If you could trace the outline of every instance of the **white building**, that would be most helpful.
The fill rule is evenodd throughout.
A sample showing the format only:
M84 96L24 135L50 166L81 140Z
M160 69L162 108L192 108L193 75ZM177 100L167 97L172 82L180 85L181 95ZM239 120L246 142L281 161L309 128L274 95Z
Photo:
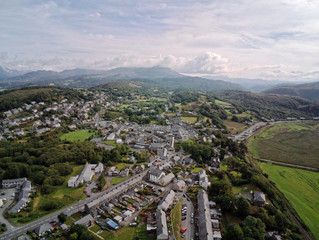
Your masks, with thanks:
M164 172L160 170L155 168L151 168L150 171L150 176L149 181L151 182L158 183L158 182L161 178L165 176L165 173Z

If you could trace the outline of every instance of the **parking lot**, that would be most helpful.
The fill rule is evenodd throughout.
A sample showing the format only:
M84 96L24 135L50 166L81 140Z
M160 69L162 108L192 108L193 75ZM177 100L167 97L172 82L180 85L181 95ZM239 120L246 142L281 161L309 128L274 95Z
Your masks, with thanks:
M15 194L17 190L15 188L11 188L9 189L0 189L0 194L0 198L4 200L5 199L6 199L6 203L0 208L0 221L1 223L5 223L7 227L7 230L8 232L13 230L15 228L8 222L9 221L5 219L3 215L6 209L11 205L14 200L13 198L12 200L12 195L14 192ZM1 193L2 193L5 192L5 193L3 196Z

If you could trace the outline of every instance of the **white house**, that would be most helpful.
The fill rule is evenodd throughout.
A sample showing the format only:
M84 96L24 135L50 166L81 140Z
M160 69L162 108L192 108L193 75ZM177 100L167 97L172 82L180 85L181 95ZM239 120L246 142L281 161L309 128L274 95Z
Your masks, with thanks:
M155 168L151 168L150 171L150 176L149 181L151 182L158 183L158 182L161 178L165 176L165 173L164 172L160 170Z

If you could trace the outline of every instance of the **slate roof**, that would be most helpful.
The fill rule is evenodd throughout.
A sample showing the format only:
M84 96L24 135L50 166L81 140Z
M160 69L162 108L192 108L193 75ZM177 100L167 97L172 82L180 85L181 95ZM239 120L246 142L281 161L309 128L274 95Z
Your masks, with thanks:
M46 232L48 231L52 231L53 229L53 228L49 223L45 223L40 226L36 228L34 229L36 230L34 230L37 235L40 236Z
M157 240L167 240L168 238L168 232L166 219L166 215L164 211L158 208L157 207L156 214L156 221L157 229L156 227L157 236Z
M211 224L210 211L206 203L208 202L208 197L206 191L202 190L200 191L199 191L197 196L198 204L198 213L199 217L198 218L199 238L201 240L213 240L213 233Z
M85 225L89 222L92 221L94 221L94 218L90 215L92 214L89 214L80 219L75 222L74 223L74 224L78 224Z

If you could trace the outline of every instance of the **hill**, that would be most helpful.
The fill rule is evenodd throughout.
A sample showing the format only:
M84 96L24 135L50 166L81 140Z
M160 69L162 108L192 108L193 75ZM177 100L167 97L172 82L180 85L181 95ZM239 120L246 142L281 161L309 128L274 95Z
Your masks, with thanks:
M108 71L98 70L87 70L81 69L67 70L62 72L46 71L35 71L0 82L0 87L5 88L11 88L24 86L45 85L54 85L63 87L82 88L88 88L114 81L123 81L135 79L142 80L146 85L158 87L179 88L183 88L210 91L214 90L243 89L240 85L219 80L209 80L201 78L182 75L176 72L171 69L157 66L149 68L116 68Z
M248 110L253 113L256 117L260 118L261 116L270 119L283 119L289 117L313 117L319 115L319 104L297 97L276 95L272 95L260 93L255 93L239 91L224 91L215 93L216 96L224 101L232 103L240 113Z
M25 87L25 88L10 90L6 90L0 93L0 112L6 111L10 109L21 107L25 103L29 104L33 101L39 102L43 101L44 102L50 102L57 101L61 100L65 98L72 100L76 99L83 98L82 94L76 90L56 87Z
M310 83L293 85L281 86L277 87L264 91L264 93L269 94L287 95L299 97L307 99L311 101L319 102L319 82L313 82L315 83Z

